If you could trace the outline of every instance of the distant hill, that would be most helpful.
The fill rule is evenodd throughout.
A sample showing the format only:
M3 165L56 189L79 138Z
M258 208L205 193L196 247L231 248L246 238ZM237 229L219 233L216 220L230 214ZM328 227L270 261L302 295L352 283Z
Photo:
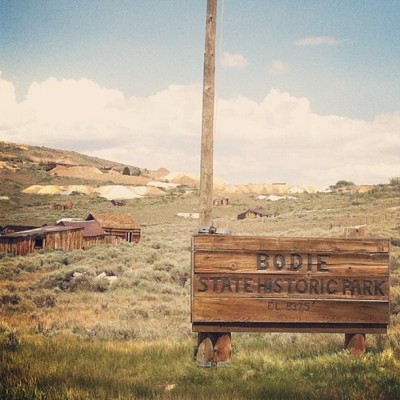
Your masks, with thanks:
M0 169L10 169L21 168L28 165L41 167L46 166L51 167L56 165L77 166L86 166L95 167L101 170L114 169L122 172L124 167L127 165L112 161L102 159L85 155L74 151L70 151L53 149L42 146L33 146L22 144L17 144L9 142L0 141ZM137 170L139 168L128 165L130 168ZM141 170L141 173L145 173L145 170Z
M68 192L69 188L64 186L76 185L98 187L102 185L122 185L135 186L146 185L156 177L160 177L169 173L168 169L162 168L156 171L151 171L133 166L86 155L73 151L60 150L39 146L33 146L0 141L0 196L18 198L20 192L31 193L51 193ZM148 188L152 195L156 195L156 189ZM41 185L35 192L32 186Z
M154 186L152 181L158 181L158 188L169 190L179 186L186 188L199 188L199 174L171 172L164 168L154 171L85 155L77 152L47 148L43 146L33 146L0 141L0 196L12 194L28 189L29 193L37 193L29 186L36 185L90 185L96 187L103 185ZM214 196L241 195L245 194L264 195L270 194L277 195L307 193L330 190L329 188L317 188L313 186L295 185L285 183L232 185L214 176ZM374 185L357 186L352 184L334 190L350 192L364 192L373 189ZM47 192L49 188L43 187L36 190ZM68 189L57 188L56 192L63 191L68 191Z

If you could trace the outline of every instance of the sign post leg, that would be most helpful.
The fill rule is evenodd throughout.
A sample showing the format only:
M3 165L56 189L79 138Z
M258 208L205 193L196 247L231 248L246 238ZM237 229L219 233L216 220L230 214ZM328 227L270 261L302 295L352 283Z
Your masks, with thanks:
M232 350L231 339L231 333L211 333L199 332L198 336L196 360L201 366L208 367L222 365L226 365L230 363Z
M366 350L366 338L365 334L345 334L345 348L350 351L350 353L354 356L360 356L364 354Z

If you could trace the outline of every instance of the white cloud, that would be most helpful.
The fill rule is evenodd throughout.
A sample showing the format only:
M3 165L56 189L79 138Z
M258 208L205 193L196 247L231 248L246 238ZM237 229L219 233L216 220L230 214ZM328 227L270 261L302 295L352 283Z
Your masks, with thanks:
M258 103L242 97L238 97L218 102L220 106L215 154L216 154L218 170L215 174L231 173L227 180L243 182L261 182L284 181L294 183L306 183L322 185L329 185L341 179L353 180L358 183L383 183L388 181L389 177L399 175L400 157L398 150L400 146L400 114L378 116L372 123L333 115L324 116L313 113L308 99L294 97L287 93L272 89L262 101Z
M310 36L312 37L307 37L299 39L294 40L293 43L296 46L336 46L340 44L351 43L351 40L346 39L342 39L340 40L330 36Z
M72 80L58 80L50 78L44 82L39 83L35 82L29 87L26 99L18 104L15 98L14 88L11 83L0 79L0 115L0 140L76 150L106 158L150 168L157 168L168 162L172 168L177 168L197 155L197 144L201 127L201 87L196 85L190 86L172 86L147 98L134 97L126 98L121 91L103 88L88 79Z
M30 120L34 117L33 113L23 104L17 102L15 93L15 89L12 83L1 78L0 74L0 132L7 129L11 134L14 129L18 128L25 125Z
M174 85L149 97L125 97L122 92L101 87L88 79L74 80L58 80L51 78L41 83L32 83L24 101L17 102L13 84L0 78L0 140L73 150L150 169L165 167L173 171L199 171L201 129L201 85L182 86ZM288 93L274 88L260 102L241 96L219 100L216 116L215 147L215 174L233 183L243 182L266 183L276 181L329 185L341 179L351 180L357 183L381 183L400 173L400 113L380 115L370 122L333 115L322 116L314 113L308 99L295 97Z
M226 52L225 51L222 55L221 64L223 67L228 68L232 68L243 69L247 67L248 66L248 62L245 57L237 53L233 54Z
M272 63L271 67L269 68L269 72L276 75L283 75L287 74L289 70L289 64L281 60L273 60Z
M98 111L111 109L123 100L123 95L120 91L106 89L87 79L73 80L72 79L59 81L54 78L51 78L42 83L33 82L30 86L28 92L26 103L35 113L39 121L50 124L62 124L66 126L73 126L88 120L97 120L102 117Z

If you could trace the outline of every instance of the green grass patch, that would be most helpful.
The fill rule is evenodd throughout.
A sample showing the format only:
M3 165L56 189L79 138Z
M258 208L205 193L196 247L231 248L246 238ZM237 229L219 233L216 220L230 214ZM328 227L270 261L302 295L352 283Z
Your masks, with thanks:
M321 346L326 352L315 352L315 346L303 347L305 341L311 341L315 335L305 335L290 345L291 335L256 335L256 339L250 339L245 335L238 335L234 340L237 344L233 362L229 367L201 368L193 360L194 340L175 341L171 339L158 341L95 342L78 340L70 337L47 338L26 336L16 350L2 349L0 354L1 378L0 398L5 399L202 399L395 399L400 391L400 362L390 349L380 352L370 352L360 358L355 358L335 345L336 335L328 335L328 344ZM282 346L277 345L280 340Z

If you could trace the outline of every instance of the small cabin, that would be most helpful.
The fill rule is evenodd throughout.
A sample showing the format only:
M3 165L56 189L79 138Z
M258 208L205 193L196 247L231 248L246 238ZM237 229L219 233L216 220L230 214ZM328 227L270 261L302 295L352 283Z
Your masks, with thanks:
M249 209L246 211L242 213L237 215L237 220L246 219L267 218L273 218L276 216L276 212L263 209L264 208L256 208L254 209Z
M83 228L79 227L51 226L44 226L44 227L6 234L0 236L0 252L12 255L25 255L43 249L59 249L66 250L83 249Z
M57 223L57 225L78 228L83 228L83 250L91 246L105 244L116 244L117 240L114 236L108 234L101 226L99 222L95 220L85 221L74 221L62 220Z
M229 204L229 198L221 197L213 200L213 206L228 206Z
M87 216L86 220L88 221L93 220L97 221L101 226L104 231L109 234L120 238L129 242L133 242L138 243L140 239L141 235L141 231L140 224L130 213L116 214L91 213Z

